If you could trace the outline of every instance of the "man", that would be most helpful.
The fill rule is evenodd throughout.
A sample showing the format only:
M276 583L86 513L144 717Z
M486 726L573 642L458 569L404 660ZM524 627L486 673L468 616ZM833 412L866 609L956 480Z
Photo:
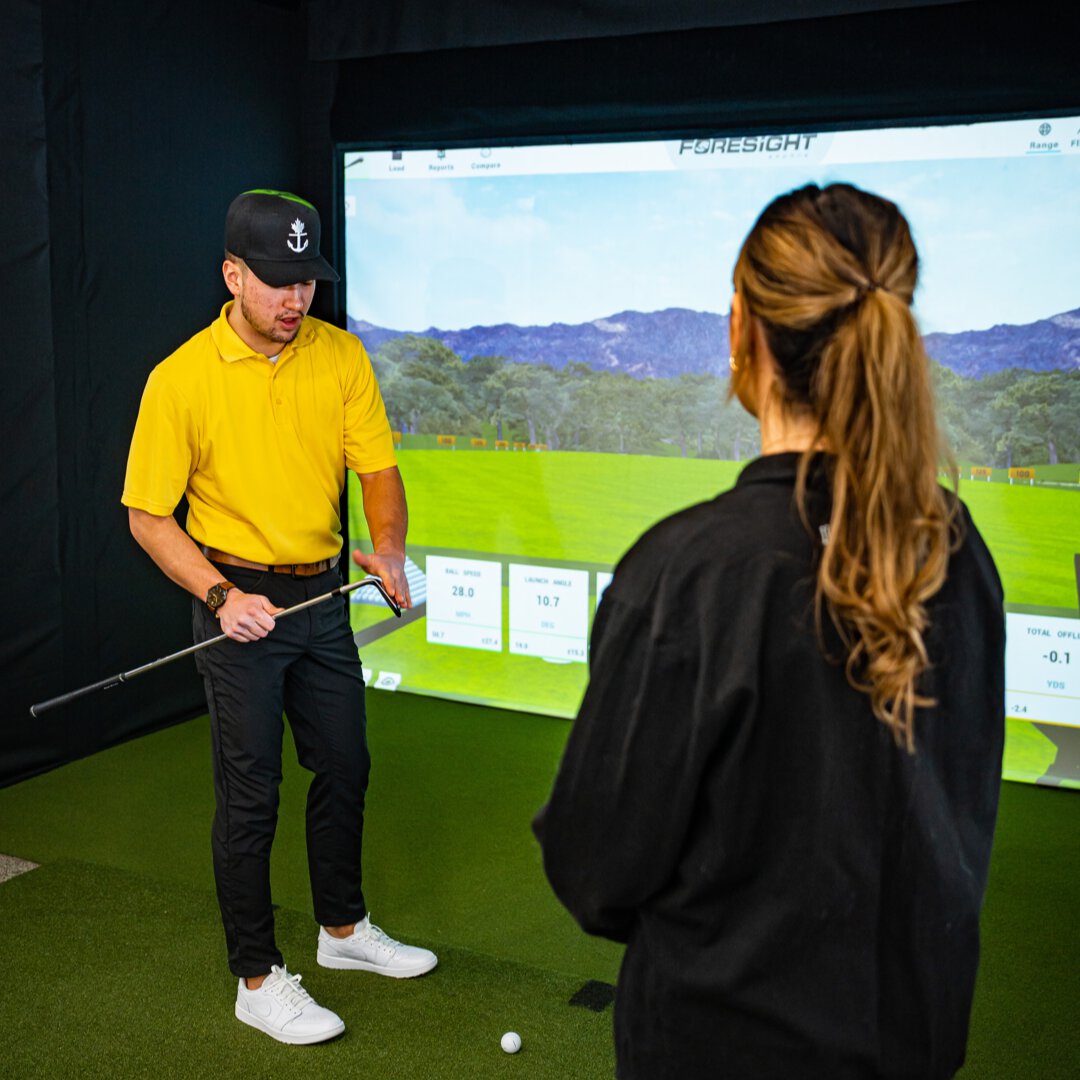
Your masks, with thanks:
M339 280L319 253L320 219L313 205L289 193L257 190L240 194L227 210L223 275L231 295L217 320L157 366L149 377L133 436L123 496L135 538L169 577L192 594L195 641L224 632L230 640L197 655L211 715L216 805L212 841L216 885L232 972L238 977L237 1018L285 1043L319 1043L345 1030L339 1016L315 1003L287 968L275 942L268 869L281 780L282 712L288 716L302 766L314 773L307 801L307 844L320 965L405 977L421 975L437 965L434 953L394 941L370 922L361 886L363 810L369 770L362 671L343 602L324 602L276 625L276 613L339 586L340 501L347 466L359 476L374 553L353 556L404 607L411 603L403 566L408 512L385 411L368 356L356 337L307 315L317 280ZM189 506L185 533L171 515L185 494Z

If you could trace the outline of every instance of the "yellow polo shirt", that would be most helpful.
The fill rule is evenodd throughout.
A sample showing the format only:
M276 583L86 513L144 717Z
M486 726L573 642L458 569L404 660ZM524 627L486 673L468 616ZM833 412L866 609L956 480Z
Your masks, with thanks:
M339 505L347 467L358 473L375 472L396 465L391 434L380 392L366 351L355 336L314 318L305 318L296 337L273 362L252 351L228 324L229 301L217 319L152 370L144 392L130 449L122 503L161 516L171 514L185 493L189 504L187 530L195 541L258 562L273 564L312 562L337 555L341 547Z

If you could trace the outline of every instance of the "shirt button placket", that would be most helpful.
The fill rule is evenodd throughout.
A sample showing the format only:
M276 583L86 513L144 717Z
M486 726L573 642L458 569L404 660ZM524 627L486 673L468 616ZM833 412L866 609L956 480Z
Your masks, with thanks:
M276 387L277 368L275 366L271 373L269 385L272 408L274 413L275 418L279 423L281 418L279 414L283 401L280 390Z

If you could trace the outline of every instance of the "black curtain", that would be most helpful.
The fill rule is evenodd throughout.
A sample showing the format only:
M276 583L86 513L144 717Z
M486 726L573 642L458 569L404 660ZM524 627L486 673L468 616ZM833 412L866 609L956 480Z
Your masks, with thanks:
M0 765L7 773L11 748L23 745L30 722L25 710L47 673L63 669L62 598L55 524L59 512L55 352L52 330L45 103L42 84L43 58L42 10L37 2L22 0L12 5L5 26L8 61L0 72L0 99L3 103L0 172L3 179L6 236L0 261L8 321L4 338L4 393L0 398L0 424L6 434L0 495L3 547L10 561L4 607L3 669L6 706L0 731Z
M623 133L712 133L762 127L782 130L933 119L944 121L1071 110L1080 106L1080 70L1067 7L1039 0L1021 6L1004 0L963 3L674 32L389 56L342 61L332 120L333 135L339 142L446 145L480 139L511 142L563 136L617 137Z
M311 58L321 60L380 56L398 53L569 40L755 24L829 15L960 2L964 0L714 0L512 0L366 0L361 5L352 0L308 0L307 7Z
M143 385L152 366L215 317L225 297L220 274L224 212L233 194L250 186L301 187L302 85L307 71L302 18L250 0L223 6L206 1L119 3L102 0L17 0L5 22L6 59L0 137L4 163L6 241L0 250L6 288L5 417L8 436L3 471L4 548L10 567L2 640L5 689L0 737L0 783L10 782L203 710L202 689L189 660L32 720L28 705L179 649L190 642L190 599L162 576L130 538L121 495L127 449Z

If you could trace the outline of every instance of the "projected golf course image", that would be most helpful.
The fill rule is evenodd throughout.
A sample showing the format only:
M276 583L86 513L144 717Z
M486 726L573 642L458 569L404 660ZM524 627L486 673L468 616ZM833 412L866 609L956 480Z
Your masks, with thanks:
M398 456L410 503L409 557L423 570L429 554L576 569L591 571L588 616L595 608L595 571L607 572L644 528L667 514L731 486L740 468L734 463L588 453L498 452L403 449ZM400 673L403 689L562 716L575 714L588 671L585 663L554 663L532 656L428 644L423 618L361 647L365 668ZM366 604L352 605L354 630L384 622L380 611ZM351 490L350 511L352 536L367 536L355 488ZM508 577L503 570L501 608L504 624L509 618Z
M1018 120L934 127L822 132L776 143L790 150L747 154L694 152L715 143L656 139L485 147L350 147L341 153L345 233L345 322L370 355L395 437L409 503L408 570L416 608L398 622L360 596L350 607L357 645L371 685L562 717L575 716L588 676L588 640L598 602L618 560L643 531L668 514L726 491L759 450L757 422L727 397L732 268L754 218L775 195L808 184L851 183L895 200L908 218L921 258L913 307L930 361L940 424L950 453L942 456L942 484L957 485L994 557L1004 584L1007 618L1005 774L1015 779L1080 787L1080 306L1078 281L1080 142L1052 156L1036 154L1039 120ZM349 487L349 537L362 546L366 535L357 484ZM1078 118L1048 118L1054 131L1080 127Z
M595 610L596 573L610 572L620 556L646 527L675 510L714 496L732 486L744 462L596 453L411 448L412 438L405 436L399 458L411 508L409 556L422 571L431 555L502 563L500 608L503 627L509 620L508 564L576 568L590 572L589 618ZM433 644L428 641L424 616L402 625L377 606L355 602L351 607L354 631L361 632L360 654L375 683L386 671L401 678L392 688L566 717L574 715L587 680L587 664L548 661L535 656L496 651ZM1078 465L1039 468L1038 475L1062 476L1061 487L1008 484L1007 470L997 470L990 481L961 480L961 493L996 559L1010 608L1058 615L1077 610L1073 558L1080 546L1080 488L1076 484ZM1057 747L1033 725L1021 719L1009 719L1005 770L1019 780L1041 777L1054 759ZM350 535L369 546L355 486L350 499ZM435 439L417 436L416 444L435 443ZM365 640L374 628L388 632Z

